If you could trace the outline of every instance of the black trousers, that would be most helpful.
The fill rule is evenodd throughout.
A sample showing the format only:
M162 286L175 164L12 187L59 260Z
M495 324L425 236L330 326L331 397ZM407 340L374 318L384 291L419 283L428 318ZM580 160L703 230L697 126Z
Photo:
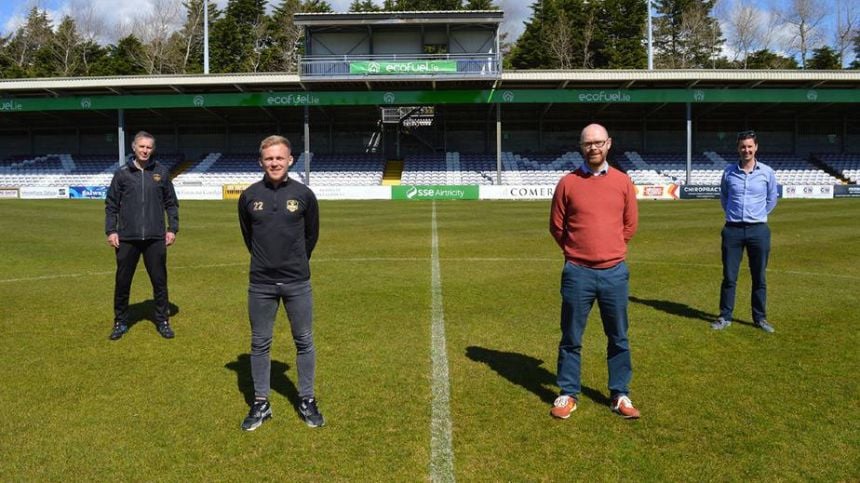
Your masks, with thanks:
M128 324L129 310L128 311L130 289L139 259L143 255L144 263L152 285L155 308L154 318L156 322L168 321L169 313L166 261L166 247L164 239L150 239L152 240L129 241L120 241L120 245L116 250L116 261L117 265L114 298L115 322L119 323Z

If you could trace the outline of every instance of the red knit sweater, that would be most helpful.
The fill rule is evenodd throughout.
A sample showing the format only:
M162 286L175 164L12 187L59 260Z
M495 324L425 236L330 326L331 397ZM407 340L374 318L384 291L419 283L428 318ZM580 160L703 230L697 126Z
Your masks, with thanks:
M563 251L566 260L578 265L594 268L609 268L624 260L627 252L627 243L633 236L638 226L638 209L634 185L627 175L610 167L605 175L597 176L585 172L580 168L564 176L557 184L552 202L549 228L551 234Z

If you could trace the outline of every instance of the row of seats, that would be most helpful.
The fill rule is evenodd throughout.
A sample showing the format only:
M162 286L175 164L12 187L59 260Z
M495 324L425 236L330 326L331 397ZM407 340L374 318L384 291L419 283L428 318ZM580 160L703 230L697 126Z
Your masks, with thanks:
M49 154L36 157L13 156L0 161L0 186L63 185L90 185L107 184L116 168L115 157L108 155L85 155ZM494 154L465 154L452 152L406 156L400 183L410 185L495 184L498 176L497 169L498 160ZM315 185L380 185L385 167L385 159L378 154L332 155L310 153L310 182ZM577 152L554 154L522 154L503 152L501 158L501 184L554 184L565 174L583 163L583 157ZM208 153L175 177L175 182L193 184L243 184L260 180L261 173L256 153ZM636 184L686 184L686 159L684 154L642 154L635 152L625 152L613 160L620 168L628 173ZM762 154L759 159L773 167L780 184L839 184L840 180L803 158L786 154ZM693 156L690 183L695 184L714 185L719 183L723 168L738 157L735 153L707 152ZM834 155L816 155L815 160L855 183L860 179L860 154ZM304 183L308 182L306 171L307 161L303 152L291 167L290 176ZM171 170L182 162L182 155L160 155L156 158Z
M117 167L117 157L113 155L82 155L60 154L48 154L40 156L11 156L0 161L0 175L30 175L51 174L82 175L106 173L112 174ZM171 170L182 161L183 156L178 154L159 154L157 160Z
M630 175L635 184L665 184L669 183L686 184L686 156L682 154L642 154L627 151L619 161L619 165ZM757 156L757 159L773 168L778 183L785 185L796 184L820 185L839 184L840 180L801 157L787 154L763 154ZM737 159L737 153L723 153L708 152L692 157L692 164L690 184L716 185L720 183L721 174L725 165Z

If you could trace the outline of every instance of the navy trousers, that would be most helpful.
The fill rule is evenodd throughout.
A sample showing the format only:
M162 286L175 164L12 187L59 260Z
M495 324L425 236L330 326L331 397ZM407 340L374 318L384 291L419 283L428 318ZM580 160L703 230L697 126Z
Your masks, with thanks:
M611 396L628 394L630 381L632 377L632 363L627 335L628 323L627 311L629 287L629 271L625 261L606 269L593 269L566 262L561 276L561 289L562 301L560 322L562 335L559 345L558 354L557 380L561 394L577 397L581 390L581 355L582 339L589 314L595 300L598 304L605 334L607 338L607 361L609 376L608 388Z
M736 291L737 280L744 249L747 253L752 282L751 302L753 322L758 322L766 319L766 269L770 250L771 238L770 229L766 223L726 223L721 232L723 277L720 295L720 317L728 321L732 321Z

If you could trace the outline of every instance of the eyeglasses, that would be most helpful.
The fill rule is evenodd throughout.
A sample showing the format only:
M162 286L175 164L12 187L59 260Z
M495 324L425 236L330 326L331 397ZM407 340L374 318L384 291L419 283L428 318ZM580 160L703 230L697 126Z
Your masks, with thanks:
M747 139L756 139L756 132L752 130L747 130L745 131L741 131L737 133L737 141L741 141Z
M587 150L592 148L592 147L596 148L601 149L605 146L608 140L608 139L604 140L595 141L587 142L583 142L579 144L582 148Z

